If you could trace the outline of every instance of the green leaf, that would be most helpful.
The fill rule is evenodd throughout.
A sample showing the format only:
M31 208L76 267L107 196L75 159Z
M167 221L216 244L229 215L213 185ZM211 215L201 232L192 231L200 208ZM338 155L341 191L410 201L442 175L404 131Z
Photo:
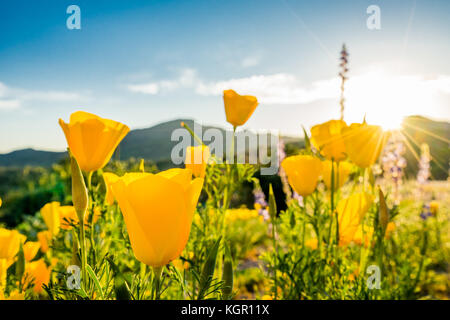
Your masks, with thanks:
M198 298L199 300L204 298L205 294L209 288L213 277L217 258L218 251L222 237L219 237L210 251L206 260L203 266L202 272L200 276L199 291Z
M311 144L310 139L304 127L302 125L302 127L304 134L305 148L307 152L311 152L312 151L311 148Z
M80 260L79 250L78 239L76 232L73 229L72 235L72 239L73 243L72 244L72 254L71 263L72 265L76 265L81 267L82 264Z
M15 267L15 272L17 279L21 280L25 270L25 260L23 248L22 244L21 242L19 251L17 255L18 255L18 258Z
M231 254L231 252L228 245L226 245L225 248L226 253L225 256L224 266L222 278L223 282L222 291L223 299L227 299L225 300L231 299L232 295L234 278L233 261Z
M379 190L379 220L381 227L385 230L389 221L389 213L387 205L385 199L385 197L380 187Z
M131 300L131 295L128 284L127 283L125 277L114 262L112 257L108 257L106 258L110 265L113 271L114 275L114 288L117 300Z
M102 289L99 281L95 273L89 264L86 264L86 269L89 275L93 281L96 288L96 290L102 300L104 300L104 297Z
M277 212L276 201L273 190L272 185L273 184L270 184L269 189L269 212L272 222L276 218Z

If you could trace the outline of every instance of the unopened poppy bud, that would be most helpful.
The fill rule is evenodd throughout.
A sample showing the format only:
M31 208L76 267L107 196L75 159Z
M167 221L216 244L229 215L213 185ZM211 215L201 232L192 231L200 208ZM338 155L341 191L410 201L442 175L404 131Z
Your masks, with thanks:
M381 227L385 230L388 224L389 220L389 212L386 203L384 195L380 187L379 190L379 220Z
M69 150L71 161L72 186L72 201L80 222L84 220L85 213L87 209L88 205L88 193L82 173L76 159L72 155Z

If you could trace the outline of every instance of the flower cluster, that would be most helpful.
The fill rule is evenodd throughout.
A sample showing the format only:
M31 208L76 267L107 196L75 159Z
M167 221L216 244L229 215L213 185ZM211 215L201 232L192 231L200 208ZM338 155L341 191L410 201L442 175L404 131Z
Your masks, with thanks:
M428 144L425 143L421 145L421 154L419 162L419 170L417 174L417 181L419 185L423 185L427 182L430 177L431 173L430 172L430 165L431 157L429 148Z
M263 218L266 222L267 221L271 218L270 217L268 210L268 204L266 200L265 195L261 188L262 187L257 186L253 191L254 199L254 207Z
M404 174L404 169L407 163L405 158L403 156L406 150L404 144L401 139L398 135L393 135L389 140L385 148L384 153L382 157L382 161L383 177L387 183L391 183L393 187L394 193L394 199L397 204L400 200L399 189L402 183L402 179Z

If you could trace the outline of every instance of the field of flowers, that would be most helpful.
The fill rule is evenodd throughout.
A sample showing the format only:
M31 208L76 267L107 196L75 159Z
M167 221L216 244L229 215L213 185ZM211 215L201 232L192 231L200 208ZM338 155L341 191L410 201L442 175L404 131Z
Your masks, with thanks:
M332 120L312 127L305 135L305 148L287 156L283 147L279 147L280 175L287 206L287 210L277 210L277 200L271 184L265 189L255 175L261 165L230 163L217 158L186 124L182 124L194 137L198 145L187 148L185 167L158 172L143 161L132 166L107 165L120 142L130 129L122 123L81 111L71 114L69 122L58 120L67 140L70 165L58 167L58 177L71 182L71 193L65 195L64 201L47 203L35 216L25 220L16 229L0 228L0 299L116 299L121 300L164 299L447 299L450 294L449 256L450 252L450 189L447 181L429 181L429 152L426 145L422 146L418 180L405 181L402 175L406 163L401 154L401 133L389 132L367 122L347 124L344 120ZM240 95L227 89L223 95L226 119L235 132L250 118L258 104L257 97ZM232 202L244 185L252 185L254 204L249 206Z

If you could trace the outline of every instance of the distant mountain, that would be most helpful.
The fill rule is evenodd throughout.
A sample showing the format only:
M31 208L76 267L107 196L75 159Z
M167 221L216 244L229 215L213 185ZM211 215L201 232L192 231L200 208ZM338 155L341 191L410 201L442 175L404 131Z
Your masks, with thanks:
M411 116L404 119L403 126L404 135L408 140L408 145L412 147L413 151L408 146L406 156L408 163L407 171L408 177L413 178L418 168L418 162L416 156L420 154L420 144L427 143L430 147L432 157L431 170L434 179L446 179L448 175L450 158L449 143L450 139L450 122L436 121L420 116ZM117 149L113 157L117 159L125 160L132 157L155 161L160 169L165 169L173 166L170 159L173 148L180 141L171 141L173 132L181 127L180 123L184 122L194 130L194 121L189 119L178 119L159 124L149 128L132 130L127 135ZM0 166L8 167L39 166L48 167L66 157L66 152L52 152L24 149L5 154L0 154ZM287 147L301 148L303 144L302 139L297 137L282 137ZM227 131L222 128L210 126L202 126L202 133L209 129L215 129L222 133L224 140L231 131ZM239 131L238 135L254 136L255 134L249 131Z
M172 135L176 129L185 130L181 126L181 122L185 123L193 130L198 126L204 132L211 129L222 134L224 144L226 147L226 138L227 134L231 136L231 131L222 128L211 126L201 126L190 119L178 119L159 124L149 128L131 130L120 144L113 156L114 159L125 160L131 158L143 158L147 160L151 160L158 164L158 168L165 169L174 165L170 162L172 149L182 140L177 140L179 137L174 136L175 141L172 141ZM17 150L7 154L0 154L0 166L9 167L38 166L48 167L64 158L68 154L65 152L54 152L38 151L33 149ZM236 135L246 135L255 138L255 134L250 131L239 131ZM302 140L299 138L295 138L289 137L288 140ZM237 146L238 151L246 146ZM194 138L190 143L195 144ZM185 131L186 135L190 137L187 131Z
M66 156L66 152L55 152L43 151L35 150L30 148L28 149L19 150L4 154L0 154L0 166L16 167L31 166L39 166L48 167L64 158Z
M115 156L123 160L131 158L131 157L148 159L157 162L165 161L169 159L173 148L179 141L171 141L172 133L177 129L185 130L181 126L181 122L186 123L190 128L194 130L194 121L187 119L178 119L159 124L149 128L141 129L131 130L120 144ZM203 126L202 129L204 131L211 128L220 130L222 134L226 134L224 130L220 128L208 126Z
M420 116L411 116L404 119L402 127L403 136L407 139L406 150L405 156L408 164L406 172L410 178L414 178L417 173L419 165L418 157L420 157L420 146L424 143L428 144L430 148L431 158L431 171L432 179L443 180L447 179L449 171L450 157L450 123L445 121L436 121Z

